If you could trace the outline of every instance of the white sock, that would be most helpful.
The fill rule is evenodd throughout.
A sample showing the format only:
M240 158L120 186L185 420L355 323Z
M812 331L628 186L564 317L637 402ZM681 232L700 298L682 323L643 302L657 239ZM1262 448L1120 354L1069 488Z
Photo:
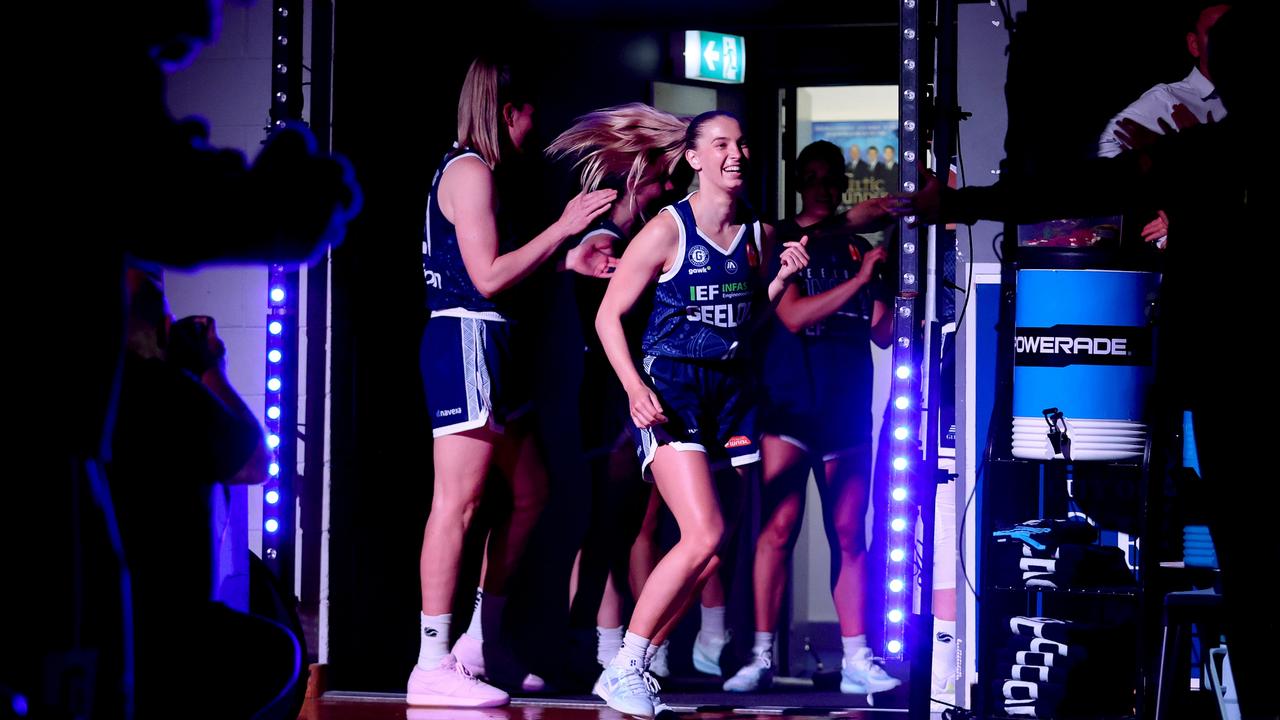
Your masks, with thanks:
M624 627L609 628L597 626L597 662L602 666L607 667L620 650L623 643Z
M649 639L627 632L624 637L621 649L610 663L610 667L633 667L642 668L646 666L646 657L650 643Z
M762 632L758 631L754 633L754 641L752 649L753 657L767 657L771 662L773 659L773 651L776 640L776 633L772 632Z
M841 640L843 649L844 658L848 660L852 660L859 650L867 647L867 642L865 633L854 636L842 636Z
M439 666L441 659L449 653L449 640L451 620L451 613L440 615L428 615L420 613L421 630L420 634L421 642L417 666L427 670L434 669Z
M956 620L942 620L935 617L933 622L934 636L932 652L932 674L939 685L955 674L955 666L954 637L956 626Z
M725 606L715 607L700 606L701 612L701 624L700 631L710 639L725 641L725 618L726 610Z

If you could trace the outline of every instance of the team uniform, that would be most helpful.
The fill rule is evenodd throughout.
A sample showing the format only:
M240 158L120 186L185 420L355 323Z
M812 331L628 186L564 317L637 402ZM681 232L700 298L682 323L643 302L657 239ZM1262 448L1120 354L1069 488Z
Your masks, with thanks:
M767 345L761 359L763 431L802 449L813 463L851 456L860 459L863 477L869 477L871 429L871 394L873 374L870 344L874 305L881 292L873 281L862 287L835 312L814 325L793 334L775 317L765 332ZM803 228L790 219L775 226L775 251L770 258L772 269L778 267L785 244L807 236L808 265L797 273L796 283L801 295L811 297L835 288L857 276L871 244L851 234L840 216ZM901 684L877 664L863 634L842 636L841 693L868 694L891 690ZM772 658L777 633L757 630L752 660L722 685L727 692L753 692L771 685L774 677ZM826 515L839 513L840 509L828 506ZM833 588L837 570L832 568Z
M663 209L675 218L680 232L676 258L671 268L660 275L654 292L653 307L642 341L644 355L641 366L669 421L635 431L638 451L645 477L658 447L667 443L679 450L706 452L714 467L745 465L759 460L759 446L755 426L755 391L743 348L753 313L759 310L766 288L760 274L762 230L759 220L748 218L727 250L721 248L699 231L688 198Z
M435 175L428 200L422 252L427 307L431 317L426 326L420 348L420 365L434 437L458 433L487 425L498 431L531 408L529 387L512 355L513 324L497 299L484 297L475 287L463 263L455 227L441 212L438 200L439 186L445 170L453 163L469 156L481 158L470 148L455 149L446 155ZM514 249L499 215L499 254Z
M869 447L871 439L871 399L873 372L870 344L871 322L875 300L883 298L883 288L873 281L864 286L835 313L810 327L793 334L778 319L771 320L763 363L764 393L764 432L774 435L826 461ZM808 234L809 265L798 273L797 286L804 297L820 294L856 276L866 253L872 249L869 243L843 228L843 218L836 217L803 229L790 219L777 224L775 231L777 253L770 259L776 267L784 244Z

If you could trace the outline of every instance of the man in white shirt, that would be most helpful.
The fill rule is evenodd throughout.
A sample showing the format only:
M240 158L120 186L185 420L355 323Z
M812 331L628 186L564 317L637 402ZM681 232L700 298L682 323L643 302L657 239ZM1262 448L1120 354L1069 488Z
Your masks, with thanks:
M1202 123L1220 120L1227 114L1214 88L1208 68L1206 54L1202 52L1209 29L1230 6L1226 3L1204 6L1197 18L1194 29L1188 32L1186 38L1188 51L1197 64L1183 80L1173 83L1162 83L1154 86L1126 108L1110 120L1100 138L1098 156L1113 157L1126 149L1115 134L1121 118L1131 118L1143 126L1154 129L1160 127L1159 120L1171 121L1174 105L1182 104Z
M1221 120L1227 113L1218 97L1211 79L1205 50L1209 30L1229 8L1229 4L1201 4L1193 27L1189 29L1186 38L1188 52L1197 62L1185 79L1177 82L1156 84L1109 121L1099 140L1098 156L1113 157L1127 149L1116 135L1120 120L1129 118L1143 126L1157 131L1174 132L1190 123L1192 114L1196 122L1205 123ZM1156 242L1159 247L1164 248L1167 234L1167 218L1161 210L1157 217L1145 226L1142 232L1144 239Z

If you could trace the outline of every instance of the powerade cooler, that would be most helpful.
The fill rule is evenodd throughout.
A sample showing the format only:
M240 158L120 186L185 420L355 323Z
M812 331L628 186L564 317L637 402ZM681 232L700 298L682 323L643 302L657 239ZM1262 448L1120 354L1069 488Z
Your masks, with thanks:
M1149 432L1144 419L1148 391L1154 379L1152 309L1159 283L1159 273L1140 269L1104 269L1107 254L1078 250L1040 248L1021 254L1017 276L1012 455L1021 459L1084 461L1126 461L1143 457Z

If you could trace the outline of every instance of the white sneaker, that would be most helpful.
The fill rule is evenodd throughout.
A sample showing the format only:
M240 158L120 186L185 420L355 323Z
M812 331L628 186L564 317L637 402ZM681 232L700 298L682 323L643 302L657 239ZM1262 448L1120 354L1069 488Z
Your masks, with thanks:
M721 676L720 659L721 653L730 640L730 633L726 632L722 638L709 637L704 631L699 631L693 646L692 659L695 670L710 675Z
M723 684L723 689L728 692L753 692L769 688L772 684L774 677L771 658L767 655L756 655L751 662L739 669L737 673Z
M605 668L593 688L593 693L605 701L609 707L622 713L648 718L655 717L655 711L646 674L641 668L634 666L621 667L611 666Z
M480 681L452 655L446 655L437 667L429 670L415 665L408 680L406 700L409 705L423 706L468 707L495 707L505 705L510 701L506 692Z
M655 719L664 713L673 714L674 710L658 695L661 687L658 681L651 672L646 670L643 675L650 694L650 700L653 706Z
M501 668L494 667L491 673L486 664L484 643L465 633L456 641L452 651L460 663L476 676L507 687L514 687L518 682L521 692L542 692L545 688L545 681L537 675L520 670L516 661L509 653L499 648L490 648L491 655L497 650L495 659Z
M651 674L657 677L664 678L670 677L669 660L669 641L665 641L659 648L650 662L648 670Z
M853 694L869 694L891 690L902 684L900 680L889 675L881 665L882 660L873 656L870 648L863 647L858 649L853 656L842 659L842 671L840 689L842 693Z

